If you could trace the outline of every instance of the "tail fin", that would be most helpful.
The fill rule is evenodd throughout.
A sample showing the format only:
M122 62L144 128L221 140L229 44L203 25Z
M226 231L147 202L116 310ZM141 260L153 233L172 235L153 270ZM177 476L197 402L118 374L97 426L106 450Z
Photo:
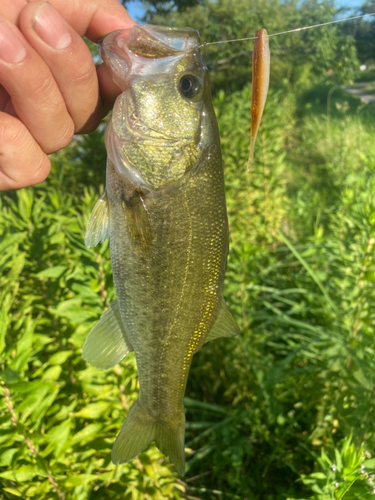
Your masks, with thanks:
M157 446L164 455L168 456L175 466L179 474L183 477L185 469L184 443L185 421L185 417L183 407L178 418L168 423L158 420L152 418L144 407L137 401L131 409L127 418L116 440L112 450L112 460L114 464L121 464L130 461L147 448L147 446L154 440Z
M178 473L183 476L185 472L184 433L185 435L185 416L184 411L182 408L180 418L171 425L157 425L156 441L156 445L163 454L169 457L171 461L175 466Z

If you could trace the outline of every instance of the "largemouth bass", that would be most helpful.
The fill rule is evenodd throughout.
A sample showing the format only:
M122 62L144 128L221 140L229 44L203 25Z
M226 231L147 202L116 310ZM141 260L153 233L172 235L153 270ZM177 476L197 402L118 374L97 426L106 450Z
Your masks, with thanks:
M89 334L83 349L83 358L98 369L107 369L120 362L127 353L134 350L137 364L140 390L138 399L131 409L112 450L112 459L115 464L127 462L140 453L152 442L174 463L178 472L184 474L184 445L185 415L183 401L189 371L193 356L208 340L237 335L240 331L223 300L222 289L228 249L228 228L218 127L211 102L207 70L198 49L199 38L197 32L189 28L178 29L153 26L135 26L130 30L109 33L101 42L101 54L115 81L123 91L117 99L106 133L107 161L106 190L95 206L89 221L85 242L88 248L109 237L114 281L117 297Z

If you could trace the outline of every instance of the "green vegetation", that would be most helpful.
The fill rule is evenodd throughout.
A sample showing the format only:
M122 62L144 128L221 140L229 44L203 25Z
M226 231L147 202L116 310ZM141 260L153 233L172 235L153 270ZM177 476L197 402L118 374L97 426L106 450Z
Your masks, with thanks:
M231 242L225 289L226 299L243 332L240 337L210 342L195 356L186 394L187 424L186 436L187 474L181 479L154 446L127 465L115 466L110 461L110 449L139 388L133 354L115 368L104 373L86 365L80 354L87 333L115 295L107 242L94 249L86 249L83 242L88 216L103 188L105 157L102 128L88 136L76 138L68 148L54 155L52 174L43 185L0 196L0 499L33 498L39 500L147 499L348 500L373 498L375 483L375 348L374 331L375 307L375 127L374 108L338 88L332 94L327 121L327 97L335 82L320 72L310 80L315 68L311 60L292 71L291 62L285 61L286 74L295 76L272 84L250 172L246 173L249 136L250 86L231 83L226 89L224 77L216 87L214 102L221 133L231 234ZM239 69L246 81L250 73Z
M278 33L305 26L309 26L331 21L339 16L333 2L329 0L319 1L313 0L302 2L295 0L235 0L221 0L219 1L206 1L176 14L173 10L166 14L157 14L147 19L156 24L184 26L194 26L198 31L202 41L207 43L255 36L256 29L266 28L269 34ZM294 87L309 86L320 81L329 71L331 80L337 83L350 83L359 66L355 35L345 32L344 23L321 27L317 29L305 30L298 34L292 33L270 38L270 46L272 62L271 85L282 89ZM251 71L252 44L247 42L210 45L202 49L212 78L212 87L215 92L221 88L227 91L240 90L248 82Z

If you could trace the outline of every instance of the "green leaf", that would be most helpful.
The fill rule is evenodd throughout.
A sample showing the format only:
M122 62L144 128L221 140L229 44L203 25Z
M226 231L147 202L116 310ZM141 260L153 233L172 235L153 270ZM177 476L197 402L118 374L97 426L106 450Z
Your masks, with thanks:
M363 464L366 468L367 469L374 469L375 467L375 458L371 458L364 461Z
M62 352L58 352L51 356L48 362L49 364L54 365L60 365L64 364L69 357L73 354L73 351L60 351Z
M51 237L50 242L51 245L56 244L62 245L65 241L65 234L62 232L56 234Z
M69 299L58 304L57 308L53 311L56 316L66 318L71 321L75 323L80 323L88 320L93 318L93 314L91 310L85 309L82 306L82 299L78 298L72 298L74 299Z
M26 253L24 252L19 252L16 257L15 256L12 260L12 266L11 270L9 274L9 280L12 281L17 279L20 275L22 273L25 262Z
M55 388L51 393L47 393L47 390L44 396L43 394L43 399L39 403L39 405L34 406L33 402L33 398L29 396L29 402L27 406L25 404L25 409L28 409L29 412L31 412L32 422L36 422L41 419L52 405L59 393L59 389ZM22 405L18 406L21 410Z
M71 439L71 445L78 443L81 445L91 440L96 438L100 432L103 426L101 423L94 423L86 426L80 431L75 434Z
M10 385L14 383L18 382L21 380L19 374L14 370L8 367L0 373L1 378L2 378L5 383L5 384Z
M75 413L74 414L75 417L79 417L87 419L95 419L99 418L102 414L106 412L111 405L110 403L102 401L90 404L83 408L79 411Z
M226 414L227 410L222 406L214 404L202 402L185 396L184 401L184 405L188 408L195 408L193 407L199 408L213 412L217 413Z
M52 386L52 384L48 384L44 381L38 380L30 382L25 381L15 382L12 386L12 390L18 393L24 394L27 393L37 393L40 391L44 392L49 390Z
M20 215L25 222L28 223L30 219L34 196L33 195L34 193L32 189L24 189L17 192L19 211Z
M46 438L48 442L47 448L44 451L44 456L46 456L53 451L55 457L59 457L65 448L70 435L72 424L70 418L58 425L52 427L50 431L47 433Z
M44 380L58 380L60 376L62 371L62 367L58 365L57 366L53 366L49 368L43 373L42 378Z
M9 493L17 497L23 497L23 494L14 488L5 488L4 486L3 491L4 491Z
M14 470L0 473L1 478L17 482L25 482L30 480L39 475L46 476L46 474L38 468L30 465L24 465Z
M11 448L4 451L0 454L0 467L5 467L11 465L13 457L19 450L18 448Z
M333 311L338 315L338 311L336 306L330 297L326 289L318 277L317 273L313 271L313 270L302 256L295 247L284 234L280 232L280 238L287 246L310 275L318 286L322 292L327 301L330 305Z
M326 480L326 474L325 474L321 472L316 472L311 474L307 477L314 479L322 480Z
M343 467L342 459L340 451L336 448L335 449L335 454L336 466L338 471L341 472Z
M72 476L68 477L65 482L65 486L70 488L73 487L84 485L94 481L98 481L98 476L90 474L79 474L81 475Z
M57 266L56 266L48 268L36 274L36 277L41 278L58 278L64 273L67 268L68 270L67 266L61 265Z
M4 350L6 344L5 343L5 337L7 329L8 323L7 316L7 312L4 302L1 306L0 313L0 356Z

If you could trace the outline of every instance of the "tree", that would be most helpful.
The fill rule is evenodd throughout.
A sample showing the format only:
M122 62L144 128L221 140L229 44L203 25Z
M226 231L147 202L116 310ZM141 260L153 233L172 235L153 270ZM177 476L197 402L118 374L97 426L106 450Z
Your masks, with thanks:
M358 56L359 60L363 63L375 62L375 16L371 17L359 20L353 25L353 36L355 37ZM360 14L375 13L375 0L368 0L360 7Z
M148 14L148 20L155 24L161 24L175 26L192 26L200 32L202 42L218 42L232 39L252 37L257 29L266 28L270 34L310 25L333 21L338 11L331 0L298 2L297 0L236 0L203 0L203 2L177 13L177 9L173 8L165 13ZM354 68L358 67L353 36L343 32L340 24L270 38L271 56L272 60L271 83L282 87L288 81L294 85L309 84L313 81L321 80L328 72L336 75L340 81L348 81ZM213 89L223 88L235 90L243 87L251 78L251 69L252 41L213 45L202 49L207 64L210 70Z

